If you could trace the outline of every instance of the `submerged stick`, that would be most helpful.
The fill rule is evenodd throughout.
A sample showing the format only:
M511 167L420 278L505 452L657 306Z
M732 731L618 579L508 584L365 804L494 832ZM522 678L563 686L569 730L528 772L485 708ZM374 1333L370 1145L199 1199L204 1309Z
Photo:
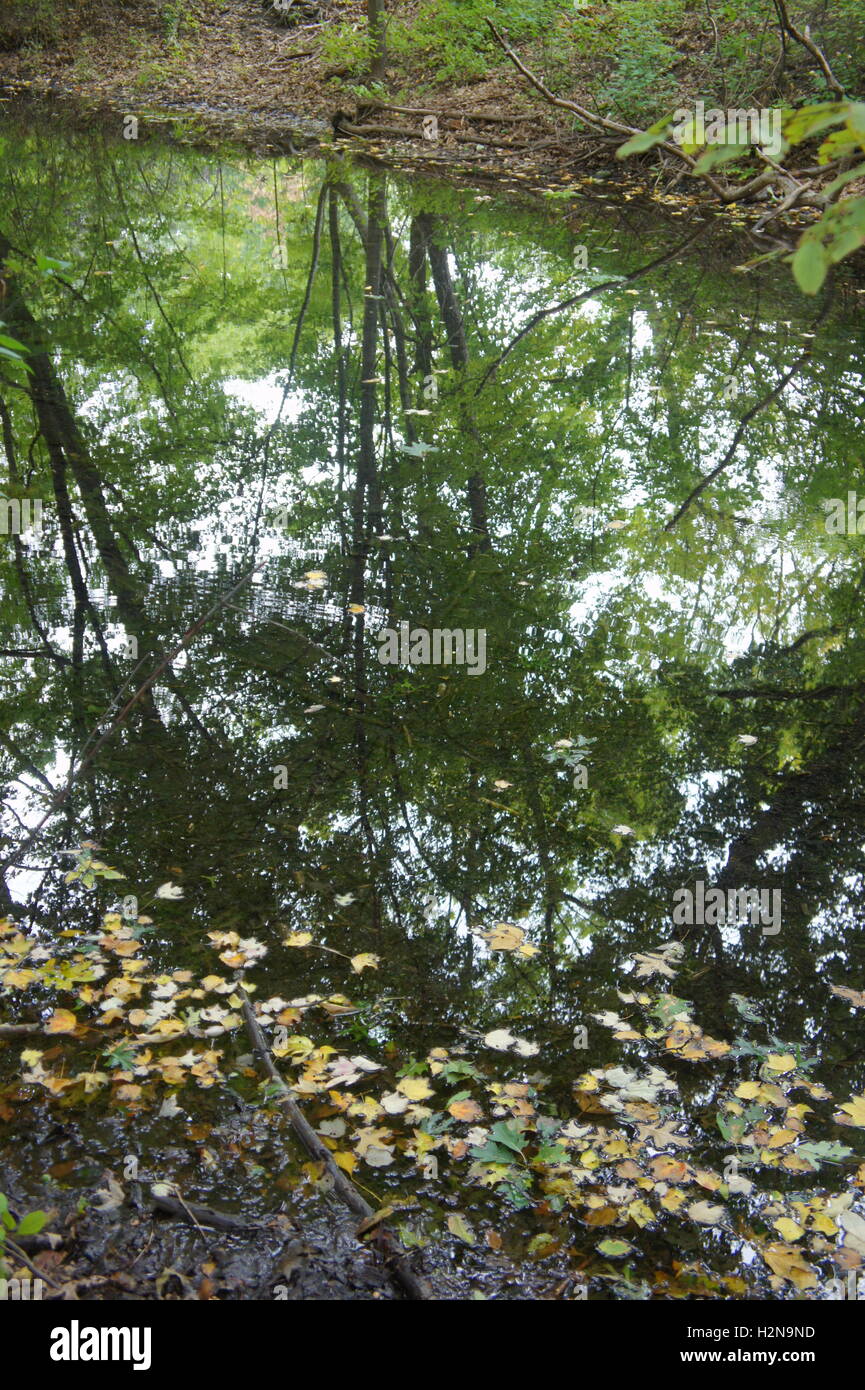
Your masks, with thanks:
M336 1193L353 1214L366 1221L375 1216L375 1212L335 1162L330 1152L312 1128L297 1104L289 1088L275 1066L270 1048L252 1009L242 985L238 983L237 991L243 1001L242 1009L248 1032L256 1056L272 1082L280 1089L279 1103L285 1111L296 1137L312 1158L322 1163ZM406 1257L398 1248L391 1233L381 1224L376 1231L375 1241L388 1267L394 1281L410 1299L429 1300L432 1294L428 1284L413 1272Z

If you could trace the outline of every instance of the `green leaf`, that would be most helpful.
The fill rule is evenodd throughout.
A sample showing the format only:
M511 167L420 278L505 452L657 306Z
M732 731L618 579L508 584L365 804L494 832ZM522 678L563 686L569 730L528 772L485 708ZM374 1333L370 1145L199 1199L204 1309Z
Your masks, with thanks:
M51 257L47 257L37 253L34 258L36 266L40 273L47 276L51 276L57 271L67 271L72 268L72 262L60 260Z
M733 992L730 997L737 1011L742 1018L749 1022L760 1023L764 1021L757 1005L751 1000L745 996Z
M521 1156L526 1142L520 1130L514 1128L509 1124L502 1121L492 1127L491 1136L494 1141Z
M831 197L844 186L855 179L865 177L865 163L862 163L840 175L828 185L825 191L827 197Z
M649 131L644 131L634 136L616 150L616 158L622 159L634 154L644 152L664 142L665 134L654 134Z
M828 269L828 259L821 243L814 238L806 236L800 244L792 259L793 274L799 287L806 294L816 294L823 283Z
M35 1234L42 1230L47 1220L47 1214L43 1211L34 1211L25 1215L22 1219L17 1228L16 1234L24 1235Z
M29 352L29 348L18 340L4 334L0 334L0 344L4 345L8 348L25 353Z
M809 1141L799 1145L796 1150L796 1156L803 1159L816 1169L820 1167L822 1163L839 1163L852 1155L853 1151L849 1148L840 1143L832 1141L813 1142Z
M470 1150L470 1154L473 1159L484 1162L510 1166L513 1160L512 1152L488 1141L482 1146L475 1146Z
M449 1231L460 1239L465 1243L472 1246L476 1243L476 1237L473 1231L464 1218L461 1213L452 1213L447 1218L447 1226Z
M694 167L694 174L709 172L714 168L739 157L748 151L750 145L733 143L727 143L714 145L703 154Z
M783 134L791 144L798 144L821 130L837 124L848 116L849 102L830 102L806 106L797 111L784 123Z
M612 1258L617 1258L622 1257L630 1252L633 1248L631 1244L625 1240L615 1239L606 1239L597 1246L598 1251L605 1256Z

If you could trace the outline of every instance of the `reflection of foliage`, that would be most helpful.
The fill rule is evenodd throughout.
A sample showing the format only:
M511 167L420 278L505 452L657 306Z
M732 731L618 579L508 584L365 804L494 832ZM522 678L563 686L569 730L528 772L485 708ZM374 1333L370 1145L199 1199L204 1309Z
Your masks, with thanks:
M859 538L824 534L822 499L845 494L858 425L861 348L843 297L786 392L752 419L736 454L667 531L668 518L724 455L740 414L798 360L811 317L768 267L757 268L752 313L744 320L725 234L707 230L678 255L668 227L638 218L613 234L605 210L587 207L580 231L591 269L574 271L565 229L452 189L384 184L341 164L310 192L293 162L272 167L34 134L17 138L11 240L17 248L4 315L63 413L60 456L40 429L24 372L1 384L8 474L48 498L65 478L73 518L47 506L44 545L0 551L4 590L0 757L8 793L4 853L12 867L57 778L58 749L76 757L163 654L265 552L263 583L213 615L146 703L138 701L38 841L39 890L4 938L4 985L85 1061L78 1072L32 1057L28 1088L145 1121L166 1084L211 1104L231 1059L238 1014L231 978L216 977L199 924L224 934L229 972L263 946L280 1060L341 1098L331 1121L383 1130L365 1146L400 1182L429 1143L461 1193L481 1127L525 1121L525 1157L502 1182L471 1179L465 1219L513 1193L519 1230L562 1219L588 1229L581 1185L543 1192L570 1098L573 1031L628 957L650 969L673 889L720 863L736 885L770 879L784 888L784 930L775 942L705 934L690 942L689 1030L666 994L635 1039L592 1030L577 1071L596 1080L624 1042L645 1050L626 1087L652 1089L649 1028L680 1029L680 1098L625 1096L622 1103L656 1105L661 1126L696 1106L692 1077L737 1068L753 1083L772 1056L793 1056L796 1076L813 1074L792 1038L807 1036L828 1072L844 1058L845 997L825 990L826 970L856 987L849 946L861 936L863 708ZM489 670L379 665L371 634L398 621L488 630ZM106 858L158 886L159 926L132 909L106 916L98 858L67 883L57 855L85 833L112 847ZM738 1134L742 1099L719 1086L713 1113L690 1138L707 1173ZM757 993L766 1031L733 1040L725 1002ZM593 1150L608 1168L601 1128L614 1121L635 1165L644 1149L618 1113L587 1113ZM365 292L376 269L370 217L383 219L386 270L379 299ZM824 1160L838 1141L811 1116L801 1154ZM37 258L62 246L69 261L47 276ZM660 1215L640 1240L628 1217L628 1243L645 1255ZM392 991L372 1008L378 963ZM623 279L664 254L654 273ZM372 370L361 370L364 324ZM655 1275L634 1255L634 1278Z

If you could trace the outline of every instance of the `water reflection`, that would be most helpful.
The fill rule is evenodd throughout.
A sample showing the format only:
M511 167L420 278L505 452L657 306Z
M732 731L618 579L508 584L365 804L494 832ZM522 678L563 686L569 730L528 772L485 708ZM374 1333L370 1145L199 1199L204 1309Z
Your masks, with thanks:
M843 1005L825 982L861 987L864 702L859 602L864 575L860 538L826 533L824 503L853 487L863 400L857 288L843 284L820 315L773 269L737 277L738 243L720 223L679 224L634 206L618 219L589 195L575 216L537 214L462 191L374 176L345 162L263 164L33 132L10 135L2 167L5 330L32 346L31 371L0 369L6 495L43 499L41 534L3 536L2 729L6 910L45 925L98 920L100 904L63 880L61 850L92 837L137 886L182 881L184 902L165 907L153 955L206 967L205 929L237 929L272 945L271 987L288 994L345 990L344 956L373 951L386 963L386 982L357 987L378 1004L350 1026L375 1043L394 1038L414 1053L470 1030L509 1026L545 1042L561 1081L619 1055L607 1029L593 1021L627 987L623 958L685 941L683 988L708 1032L731 1039L730 998L758 997L770 1032L807 1041L827 1075L861 1086L864 1066ZM764 891L782 906L777 933L749 922L673 919L677 893L697 886ZM537 952L493 951L480 934L500 922L518 924ZM331 949L310 959L279 945L286 930L309 930Z

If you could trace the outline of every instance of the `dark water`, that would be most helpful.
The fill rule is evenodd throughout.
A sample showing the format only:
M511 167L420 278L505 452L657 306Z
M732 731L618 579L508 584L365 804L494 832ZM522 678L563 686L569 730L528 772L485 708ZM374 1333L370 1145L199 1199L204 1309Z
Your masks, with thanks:
M42 131L8 131L0 169L5 332L43 354L29 376L11 362L0 367L6 495L43 500L41 533L1 537L0 752L8 912L40 941L97 931L119 885L66 883L70 848L92 839L153 923L147 953L157 970L221 971L206 933L232 930L269 948L249 972L262 998L346 997L348 1015L312 1009L287 1030L384 1068L351 1092L378 1098L433 1047L479 1071L448 1073L427 1106L439 1116L455 1094L509 1082L532 1087L527 1111L495 1098L478 1125L539 1114L614 1127L622 1118L572 1082L592 1067L665 1065L677 1089L642 1097L686 1128L692 1163L718 1173L736 1152L758 1188L857 1193L862 1128L839 1126L823 1103L807 1138L848 1147L844 1162L804 1172L757 1163L716 1124L721 1094L786 1053L840 1105L863 1090L865 1049L860 1013L828 985L865 988L862 537L827 530L827 505L861 489L863 288L840 280L829 303L804 300L782 264L736 273L753 252L734 223L638 201L616 205L604 176L586 182L575 205L552 197L540 212L513 199L373 174L344 162L258 161ZM406 1140L391 1163L354 1170L378 1199L392 1187L447 1287L544 1291L588 1268L603 1296L659 1297L677 1262L707 1261L686 1291L716 1297L725 1275L774 1298L797 1292L753 1254L779 1234L742 1197L721 1231L664 1215L594 1226L530 1153L502 1186L438 1149L441 1171L420 1179L410 1123L388 1115ZM30 1199L17 1146L49 1142L66 1185L91 1184L114 1148L184 1180L186 1195L236 1209L273 1210L298 1180L282 1138L200 1159L225 1121L225 1088L181 1091L183 1121L155 1117L164 1095L156 1086L131 1107L21 1085L18 1044L5 1045L7 1171ZM638 1017L634 989L681 997L724 1055L679 1058L665 1037L676 1008L620 1039L605 1012ZM763 891L766 915L741 923L674 920L674 907L695 884ZM6 983L0 1011L7 1022L75 1001L37 982L29 995ZM838 1234L824 1252L811 1228L801 1247L826 1279L865 1253ZM98 734L179 644L183 649L94 752ZM633 955L684 943L662 972L636 979ZM46 796L90 750L66 797L33 839ZM479 933L514 924L534 953L492 949ZM634 1247L628 1275L595 1253L599 1240L623 1237ZM480 1042L498 1028L539 1046L530 1059ZM436 630L466 643L462 661L434 664ZM627 1133L638 1168L666 1147L633 1127ZM479 1236L475 1247L442 1228L442 1212L464 1213ZM249 1049L241 1029L215 1041L229 1059ZM257 1085L249 1068L230 1083L250 1102ZM763 1021L751 1026L735 998L752 999ZM380 962L358 974L346 959L364 952ZM311 932L310 947L284 947L286 932ZM182 900L154 897L166 881L182 887ZM485 1248L485 1229L501 1231L503 1251ZM687 1203L718 1196L698 1183Z

